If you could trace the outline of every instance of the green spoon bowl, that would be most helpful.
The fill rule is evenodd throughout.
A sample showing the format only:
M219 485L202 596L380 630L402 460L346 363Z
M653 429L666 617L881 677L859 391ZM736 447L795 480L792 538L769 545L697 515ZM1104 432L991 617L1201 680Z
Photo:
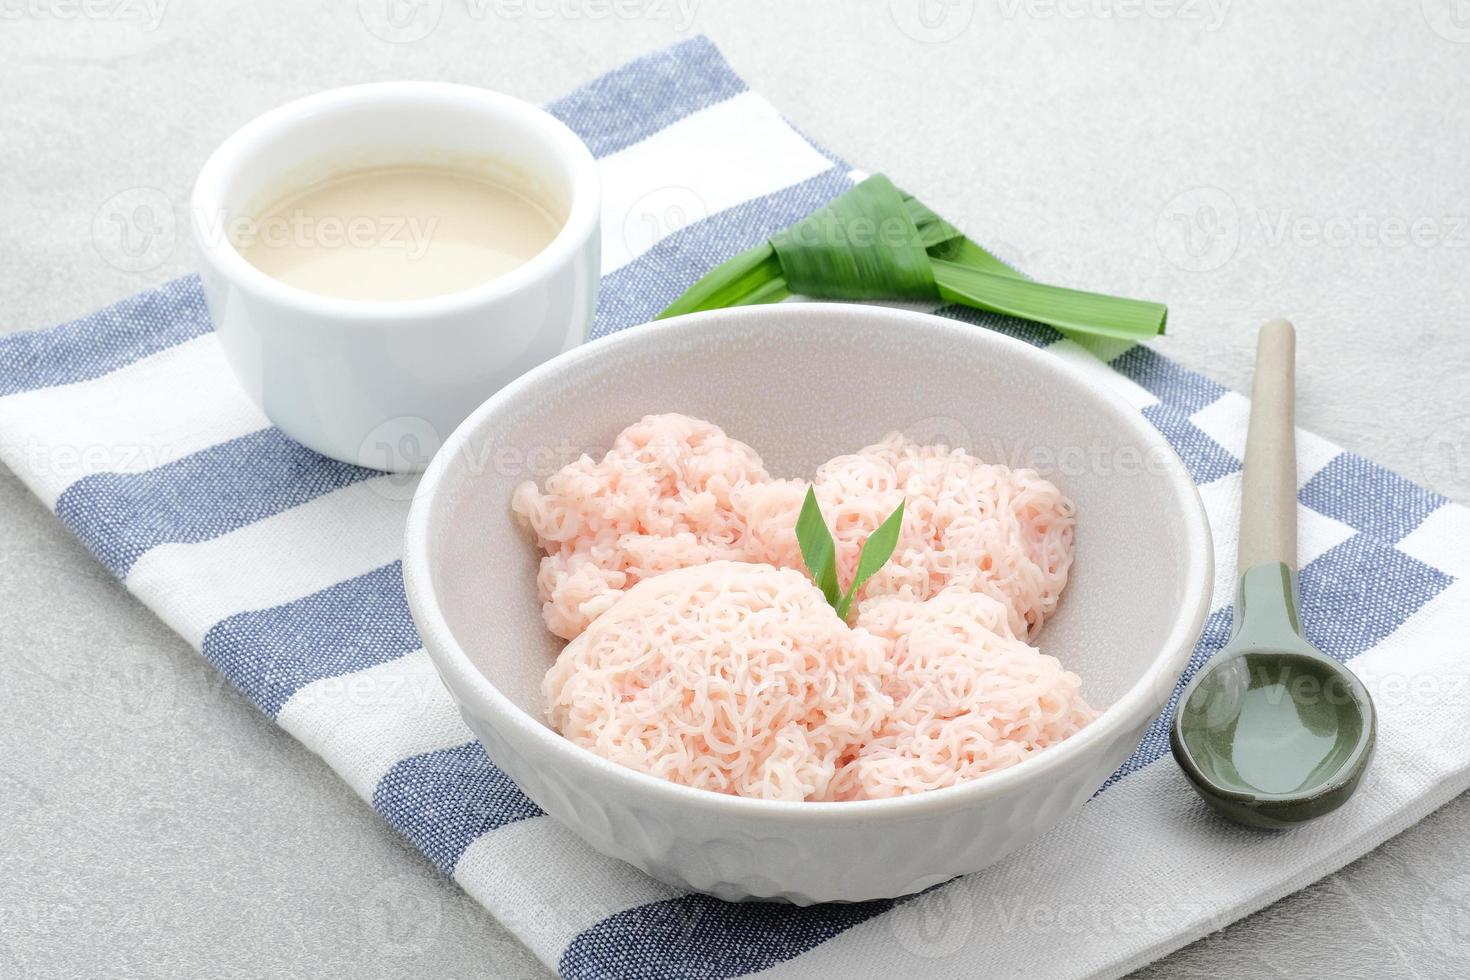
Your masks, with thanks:
M1292 571L1284 566L1262 565L1242 576L1240 608L1247 610L1234 640L1202 669L1184 691L1170 729L1172 753L1200 796L1217 812L1238 823L1265 829L1285 829L1335 810L1352 795L1372 755L1376 736L1376 718L1369 692L1351 670L1321 653L1292 628L1286 611L1295 609Z

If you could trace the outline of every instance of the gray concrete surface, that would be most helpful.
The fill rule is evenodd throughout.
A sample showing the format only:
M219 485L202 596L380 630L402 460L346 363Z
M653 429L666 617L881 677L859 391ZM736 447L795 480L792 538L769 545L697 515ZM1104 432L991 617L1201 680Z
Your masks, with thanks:
M3 0L0 24L0 329L42 328L192 269L192 250L164 224L148 255L131 257L105 217L118 198L183 203L197 168L215 143L260 110L322 88L365 80L424 78L472 82L543 101L636 54L701 30L803 130L859 165L880 169L1041 278L1168 300L1173 318L1159 349L1242 390L1247 384L1253 324L1281 311L1300 325L1302 424L1464 501L1470 501L1470 294L1470 16L1452 0L1250 2L1230 0L877 0L811 3L620 0L443 1L439 25L418 41L381 39L384 1ZM500 927L381 825L321 763L272 726L110 579L9 474L0 472L0 848L0 977L413 976L455 978L544 976L544 970ZM1146 977L1463 977L1470 957L1470 805L1463 798L1343 871L1142 971Z

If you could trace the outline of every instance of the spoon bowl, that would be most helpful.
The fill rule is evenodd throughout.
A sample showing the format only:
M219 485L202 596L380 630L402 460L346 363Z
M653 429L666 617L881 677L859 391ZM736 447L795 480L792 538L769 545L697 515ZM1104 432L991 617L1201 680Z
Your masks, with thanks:
M1319 651L1289 628L1277 636L1241 635L1199 672L1184 693L1170 729L1173 754L1200 795L1215 811L1241 824L1268 829L1284 829L1334 810L1352 795L1372 755L1376 732L1375 713L1367 690L1352 671ZM1247 576L1258 592L1291 584L1278 575L1274 584L1265 567Z

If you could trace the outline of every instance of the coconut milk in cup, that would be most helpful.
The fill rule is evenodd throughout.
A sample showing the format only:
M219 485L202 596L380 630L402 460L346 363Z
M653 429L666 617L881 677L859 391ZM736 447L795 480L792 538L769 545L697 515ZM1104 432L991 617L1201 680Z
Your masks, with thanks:
M273 109L236 132L207 160L193 191L191 220L209 312L234 373L271 422L311 449L346 462L397 472L421 471L447 434L485 399L526 370L583 341L590 323L599 275L599 186L592 154L568 128L542 110L508 96L468 86L409 82L362 85L325 92Z
M565 221L559 206L538 200L514 179L501 179L469 166L412 165L360 168L333 175L286 194L240 224L232 239L246 261L282 283L325 296L349 300L392 301L426 299L468 289L498 278L526 264L549 245Z

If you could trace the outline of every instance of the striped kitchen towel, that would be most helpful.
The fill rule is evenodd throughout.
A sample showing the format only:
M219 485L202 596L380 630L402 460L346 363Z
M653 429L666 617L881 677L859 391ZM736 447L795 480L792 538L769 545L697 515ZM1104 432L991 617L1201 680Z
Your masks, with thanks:
M902 901L795 908L763 903L731 904L675 891L592 851L541 812L492 764L469 734L427 660L405 604L398 557L410 489L402 479L322 458L281 436L237 388L210 328L196 279L189 276L55 329L0 337L0 445L10 466L111 571L271 717L327 761L392 826L504 922L548 965L570 978L687 977L1117 976L1274 900L1355 858L1460 792L1470 783L1470 709L1460 651L1470 630L1470 587L1456 576L1470 565L1470 511L1304 432L1300 438L1301 595L1312 640L1359 672L1378 698L1380 754L1358 796L1341 811L1285 836L1244 832L1208 816L1170 760L1162 717L1116 776L1079 814L997 866ZM849 167L808 142L733 73L709 42L698 38L641 59L587 85L550 107L593 148L605 183L604 278L594 333L602 335L646 321L711 266L806 215L851 185ZM1041 345L1115 388L1167 436L1195 476L1212 520L1221 569L1213 609L1190 670L1225 642L1231 618L1231 569L1247 404L1244 398L1141 347L1085 348L1047 328L955 309L942 311Z

